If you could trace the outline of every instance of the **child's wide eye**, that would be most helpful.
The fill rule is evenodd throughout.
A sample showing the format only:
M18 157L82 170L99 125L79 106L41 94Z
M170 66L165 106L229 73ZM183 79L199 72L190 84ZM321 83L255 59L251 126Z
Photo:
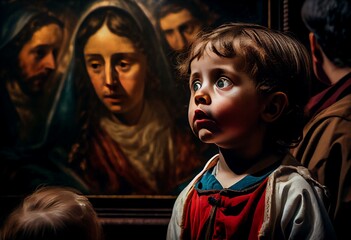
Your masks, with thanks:
M200 89L201 87L201 82L199 81L195 81L193 82L191 87L193 91L196 91Z
M232 83L229 79L224 77L221 77L217 80L216 85L217 87L221 89L224 88L228 87L228 86L232 85Z

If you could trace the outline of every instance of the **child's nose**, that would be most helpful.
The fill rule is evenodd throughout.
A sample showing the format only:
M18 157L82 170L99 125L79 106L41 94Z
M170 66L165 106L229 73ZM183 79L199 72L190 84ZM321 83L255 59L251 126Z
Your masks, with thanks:
M195 101L196 105L203 104L207 105L211 103L211 99L209 95L205 93L201 92L199 92L199 93L195 95Z

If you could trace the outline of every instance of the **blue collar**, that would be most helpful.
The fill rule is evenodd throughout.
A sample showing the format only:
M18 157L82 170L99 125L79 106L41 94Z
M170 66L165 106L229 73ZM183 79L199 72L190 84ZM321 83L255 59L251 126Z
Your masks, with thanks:
M279 166L280 166L280 162L278 162L274 164L254 175L248 175L227 189L238 191L241 191L248 188L261 182L265 179ZM223 188L219 181L218 181L213 173L215 167L212 167L204 173L204 174L200 180L200 181L195 184L195 189L203 191L206 190L222 190Z

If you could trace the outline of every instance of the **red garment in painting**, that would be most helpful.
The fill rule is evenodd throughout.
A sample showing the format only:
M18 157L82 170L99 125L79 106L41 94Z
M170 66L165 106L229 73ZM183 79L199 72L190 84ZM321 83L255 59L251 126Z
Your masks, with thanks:
M131 162L127 155L123 151L118 143L108 134L102 129L96 129L89 137L89 145L84 156L78 159L80 163L78 167L79 173L90 190L91 194L141 194L145 195L152 194L169 194L177 190L178 187L195 173L197 168L201 161L200 152L196 151L194 146L190 144L190 137L186 135L176 134L174 138L176 149L172 152L165 152L165 155L158 161L162 161L153 172L145 166L145 169L136 168ZM169 161L171 153L175 155L175 161ZM148 175L144 174L147 170L151 173Z
M110 136L103 131L96 131L95 137L92 140L88 157L90 165L87 172L86 171L85 179L89 184L93 192L100 192L109 194L114 193L130 194L132 189L139 194L155 194L150 189L152 187L147 186L147 182L141 178L140 174L130 164L116 142L111 139Z
M189 196L184 211L185 223L182 239L254 239L258 239L258 233L262 225L265 203L265 194L267 178L263 182L251 188L242 191L226 190L197 191L193 189Z

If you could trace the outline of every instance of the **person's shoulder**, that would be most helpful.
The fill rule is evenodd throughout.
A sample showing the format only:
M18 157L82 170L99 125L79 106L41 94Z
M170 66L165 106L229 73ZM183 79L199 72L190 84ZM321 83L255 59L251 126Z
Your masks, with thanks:
M271 180L282 183L287 182L292 182L296 181L300 182L304 182L308 181L313 180L310 170L305 167L289 152L287 152L281 163L281 165L275 170L272 173L269 177Z
M305 126L305 132L313 131L315 136L320 136L321 133L324 139L327 138L333 138L337 135L342 135L344 136L351 135L349 130L351 127L351 93L336 102L332 105L325 109L309 120L309 121Z
M280 165L269 177L269 188L271 188L272 192L275 192L279 195L283 196L283 194L287 198L292 197L312 195L316 197L321 199L322 201L326 201L328 197L328 189L314 178L313 177L309 169L303 166L299 165L295 166L291 165Z
M210 159L209 159L203 168L189 183L182 191L178 196L178 198L182 198L188 195L191 191L195 185L202 177L206 172L207 171L216 165L219 159L219 155L217 154L216 154Z
M322 111L318 114L316 116L312 121L316 122L321 120L322 119L326 120L335 119L346 120L351 123L351 94L349 94L340 99L330 106Z
M273 236L277 235L282 236L283 233L295 237L301 234L301 229L312 239L335 239L331 224L328 218L327 211L328 196L326 188L311 177L309 170L302 166L280 165L269 177L266 190L266 206L265 221L260 232L264 235ZM285 224L297 225L295 227L291 227L290 230L279 228L280 224L276 225L277 220ZM310 223L316 223L312 227ZM310 233L305 232L306 229ZM318 226L316 229L314 226ZM325 237L320 237L325 235Z
M325 186L322 185L312 177L311 171L304 166L302 166L300 162L296 160L296 159L289 151L283 159L280 166L270 174L269 179L272 185L279 188L283 188L288 187L291 189L310 189L314 188L325 189Z

